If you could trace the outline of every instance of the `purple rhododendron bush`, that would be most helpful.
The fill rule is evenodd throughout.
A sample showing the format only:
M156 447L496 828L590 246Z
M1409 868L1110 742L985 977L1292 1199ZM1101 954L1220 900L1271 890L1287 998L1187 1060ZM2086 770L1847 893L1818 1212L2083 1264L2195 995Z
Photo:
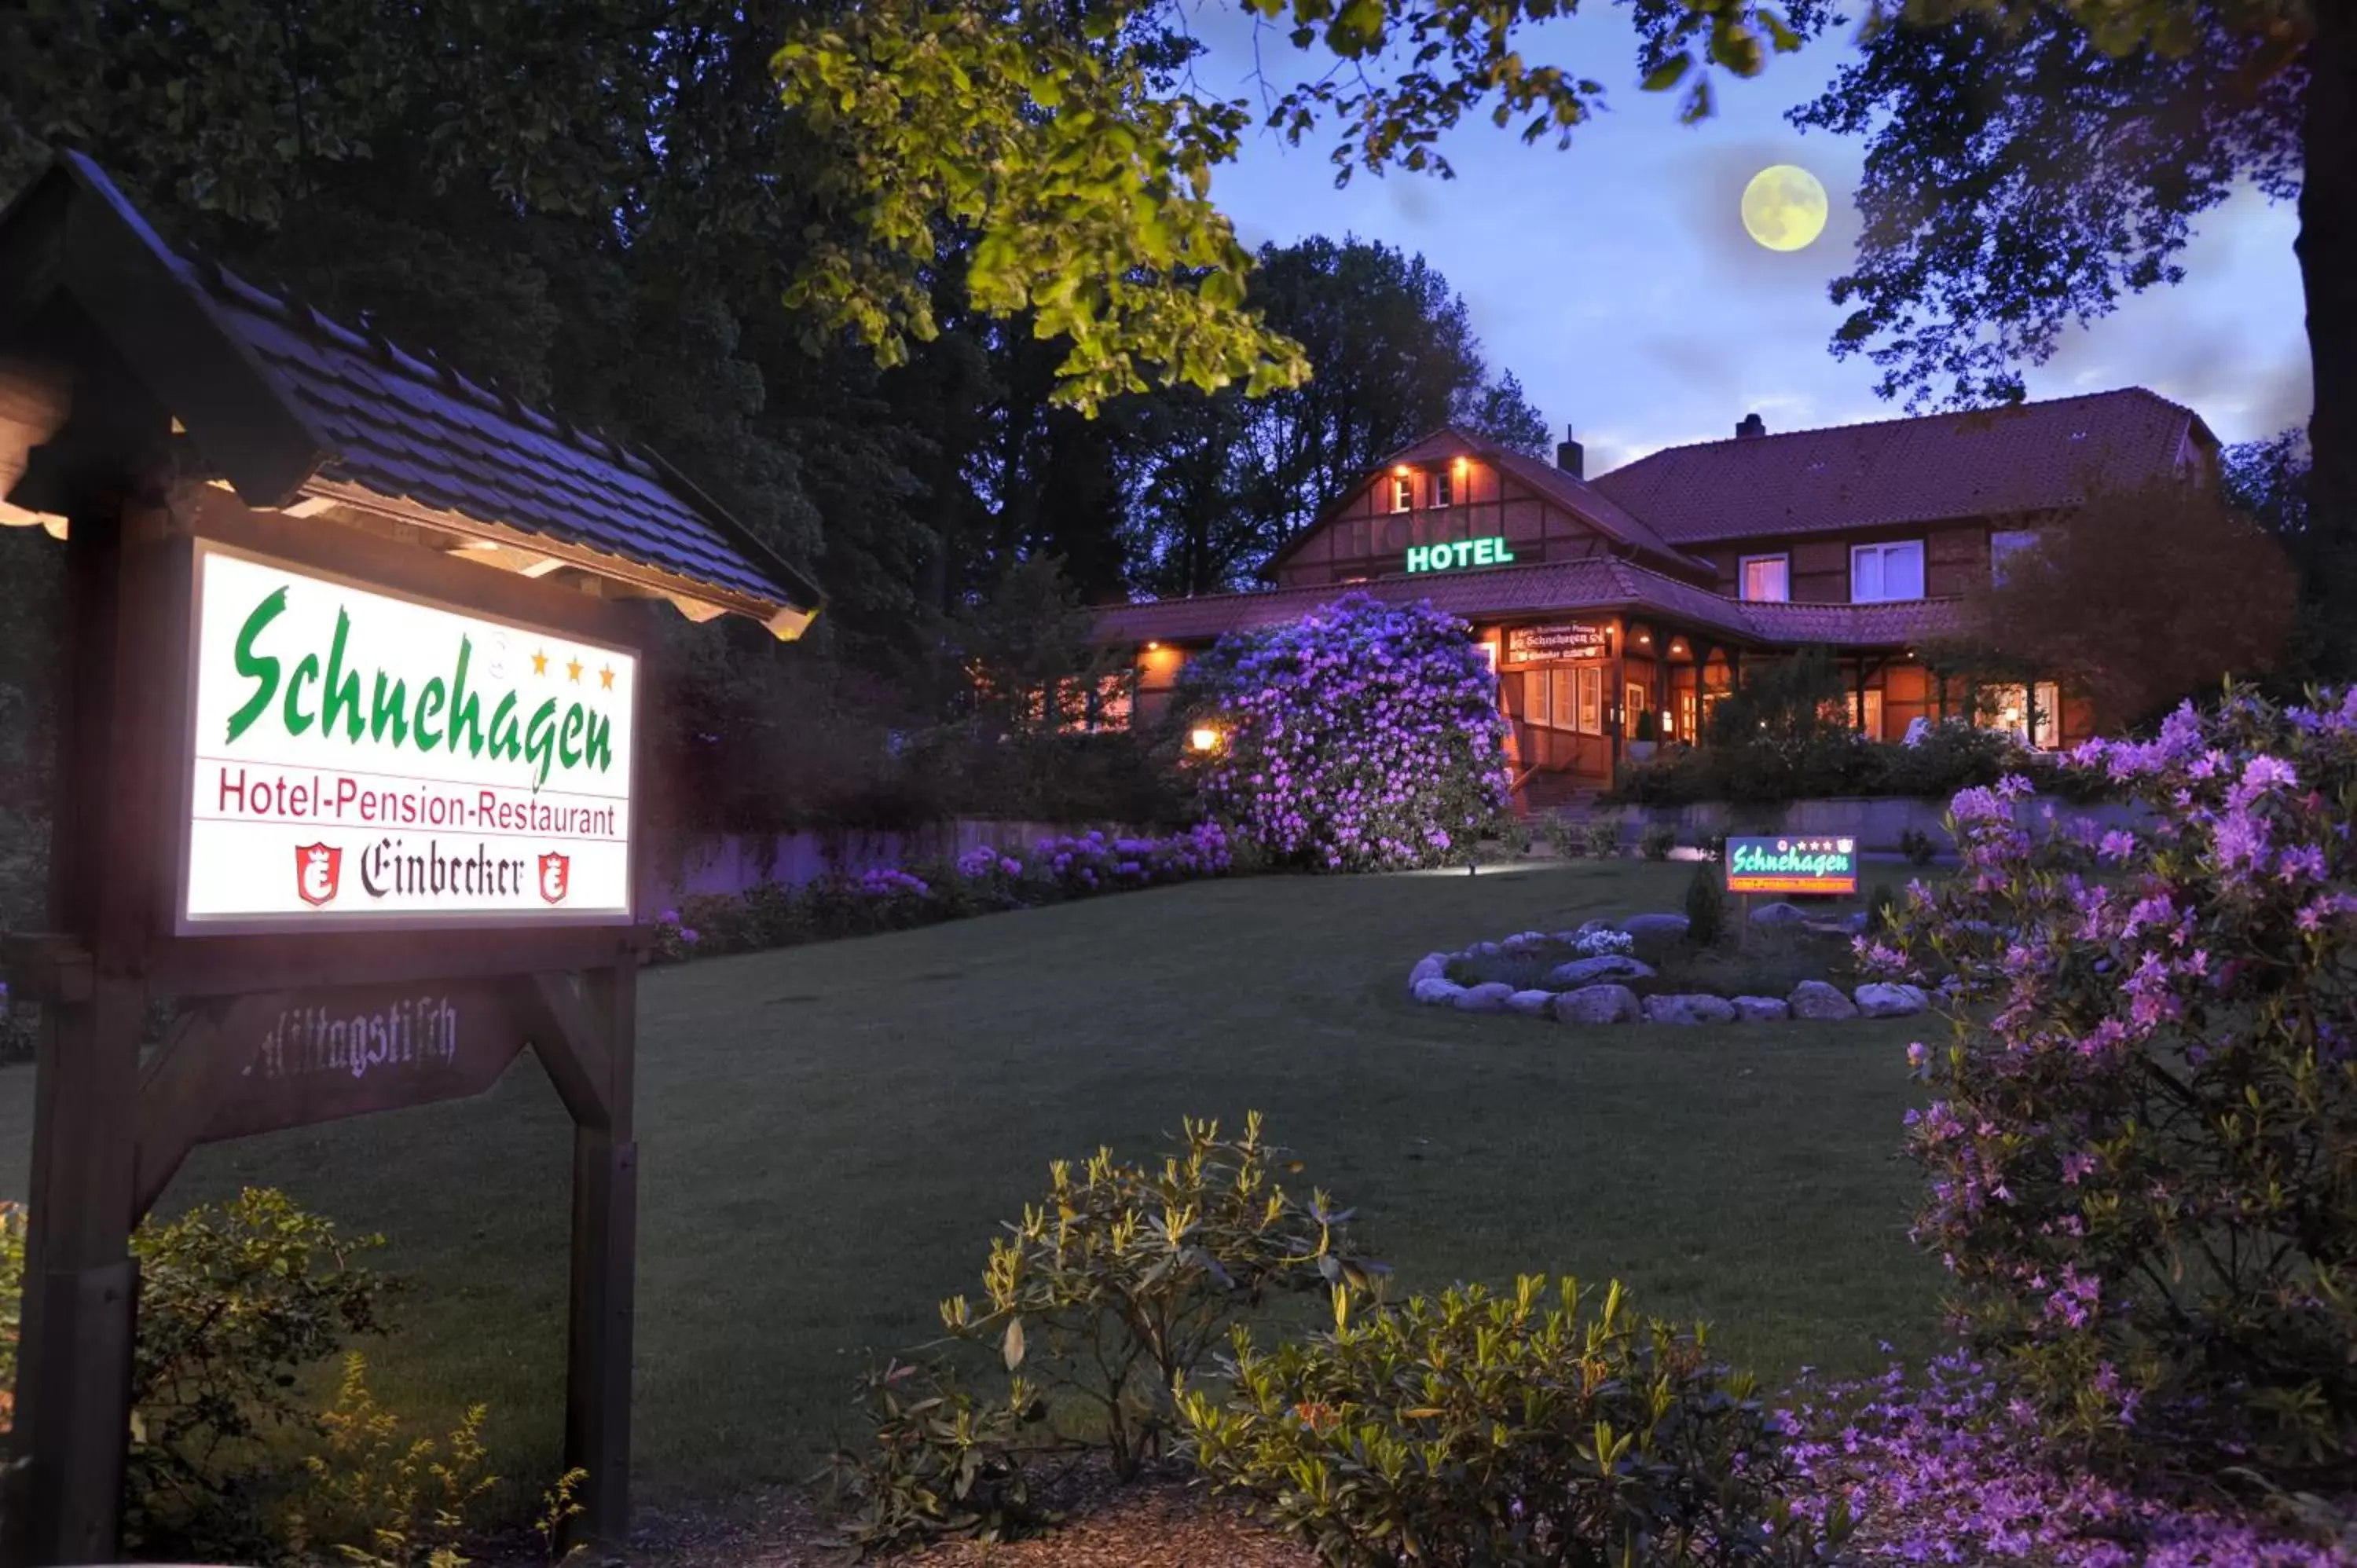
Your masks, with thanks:
M1923 1513L1922 1558L1976 1562L1990 1553L2077 1563L2343 1562L2312 1534L2266 1548L2230 1516L2254 1500L2329 1520L2357 1470L2357 691L2309 706L2277 706L2238 690L2209 714L2181 708L2149 742L2091 742L2066 760L2148 809L2142 825L2108 830L2016 819L2029 784L2017 777L1956 795L1951 814L1963 865L1953 879L1913 886L1892 928L1860 941L1867 965L1892 972L1953 972L1947 1040L1910 1048L1933 1099L1910 1120L1910 1144L1931 1177L1916 1235L1949 1268L1970 1359L1934 1367L1924 1385L1865 1390L1859 1415L1819 1457L1884 1502Z
M1233 865L1228 832L1208 822L1176 833L1151 837L1109 836L1099 831L1041 839L1024 848L975 847L950 865L918 868L876 867L853 875L834 875L797 889L764 884L740 895L695 895L660 913L655 923L654 958L662 961L899 929L971 916L1223 875Z
M1186 671L1183 709L1213 724L1223 736L1220 749L1201 766L1197 781L1208 813L1224 820L1275 864L1345 872L1401 869L1464 862L1480 839L1503 822L1508 802L1504 720L1497 709L1496 680L1463 622L1424 603L1392 607L1361 593L1348 595L1289 624L1229 635Z

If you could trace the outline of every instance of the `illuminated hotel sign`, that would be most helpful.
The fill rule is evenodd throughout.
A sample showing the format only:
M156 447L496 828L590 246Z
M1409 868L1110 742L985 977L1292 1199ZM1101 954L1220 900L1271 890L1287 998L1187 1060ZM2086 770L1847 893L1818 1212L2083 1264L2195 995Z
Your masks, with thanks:
M1504 662L1509 665L1558 662L1605 658L1609 652L1609 626L1598 622L1561 622L1506 628L1504 639Z
M632 913L630 837L637 660L630 653L563 634L394 596L208 544L199 548L191 670L192 725L180 924L184 931L348 924L412 928L452 923L629 922Z
M1405 571L1413 574L1512 564L1515 559L1503 536L1491 536L1409 547L1405 553Z
M1857 861L1855 838L1728 837L1726 845L1727 888L1730 893L1821 894L1855 894L1857 886Z

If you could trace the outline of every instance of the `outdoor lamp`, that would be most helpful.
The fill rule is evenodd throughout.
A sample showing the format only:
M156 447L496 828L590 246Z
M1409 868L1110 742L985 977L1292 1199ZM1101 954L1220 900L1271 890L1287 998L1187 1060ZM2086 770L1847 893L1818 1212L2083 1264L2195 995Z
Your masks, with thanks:
M1190 750L1200 753L1210 753L1217 748L1221 736L1218 729L1210 725L1199 725L1190 730L1189 739Z

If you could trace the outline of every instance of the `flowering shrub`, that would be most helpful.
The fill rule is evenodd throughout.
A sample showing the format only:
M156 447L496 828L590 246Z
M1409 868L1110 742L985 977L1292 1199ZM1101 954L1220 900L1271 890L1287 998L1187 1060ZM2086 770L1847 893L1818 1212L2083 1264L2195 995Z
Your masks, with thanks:
M1635 950L1636 940L1633 934L1606 926L1592 926L1577 933L1570 946L1580 957L1612 956L1632 956Z
M1229 635L1187 671L1181 709L1218 728L1224 743L1201 767L1198 780L1206 806L1275 862L1334 871L1395 869L1463 861L1505 817L1509 785L1503 757L1505 723L1498 709L1495 680L1461 622L1424 604L1398 607L1352 593L1288 625Z
M1045 839L1019 851L977 845L949 865L917 871L887 866L825 877L797 889L766 884L739 896L695 895L657 917L653 956L658 961L898 929L970 915L1227 874L1234 864L1230 836L1217 823L1204 823L1175 834L1155 837L1110 837L1099 831Z
M2283 1477L2319 1473L2357 1452L2357 854L2350 825L2357 793L2357 692L2316 708L2281 708L2236 692L2208 717L2182 707L2149 743L2091 742L2066 760L2152 809L2147 829L2037 831L2016 824L2012 805L2030 789L2018 776L1956 795L1951 818L1963 867L1938 886L1914 886L1894 931L1860 944L1863 961L1882 970L1952 966L1960 990L1945 1047L1910 1052L1938 1098L1910 1119L1910 1144L1932 1181L1916 1234L1956 1276L1961 1317L2053 1433L2093 1453L2161 1444L2200 1466L2234 1466Z
M1244 1492L1262 1519L1309 1543L1332 1568L1415 1563L1463 1565L1696 1564L1801 1565L1832 1561L1848 1525L1839 1506L1809 1516L1798 1507L1778 1415L1756 1399L1751 1379L1715 1360L1698 1332L1638 1317L1615 1283L1597 1300L1572 1280L1523 1276L1510 1293L1470 1284L1354 1315L1351 1291L1337 1284L1334 1329L1263 1353L1240 1328L1225 1398L1190 1390L1179 1404L1194 1458L1217 1487Z
M1787 1454L1808 1489L1799 1507L1818 1519L1838 1505L1858 1522L1851 1551L1868 1562L1971 1563L2029 1561L2056 1568L2326 1568L2348 1562L2348 1546L2332 1542L2333 1524L2319 1518L2315 1530L2122 1488L2082 1467L2059 1463L2040 1434L2035 1410L2006 1397L1999 1380L1966 1353L1935 1359L1919 1382L1900 1367L1871 1381L1803 1390L1785 1418L1794 1431Z

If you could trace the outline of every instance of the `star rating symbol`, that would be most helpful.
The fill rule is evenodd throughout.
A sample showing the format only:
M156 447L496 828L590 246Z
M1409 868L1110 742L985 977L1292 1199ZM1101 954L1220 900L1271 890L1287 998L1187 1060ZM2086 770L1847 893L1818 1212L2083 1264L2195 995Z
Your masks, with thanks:
M530 656L535 676L544 675L546 671L547 657L544 651L536 651Z
M612 690L616 672L611 667L608 666L600 670L599 673L600 677L601 688L607 690Z
M569 680L576 684L579 681L584 666L576 657L568 660L566 667Z

